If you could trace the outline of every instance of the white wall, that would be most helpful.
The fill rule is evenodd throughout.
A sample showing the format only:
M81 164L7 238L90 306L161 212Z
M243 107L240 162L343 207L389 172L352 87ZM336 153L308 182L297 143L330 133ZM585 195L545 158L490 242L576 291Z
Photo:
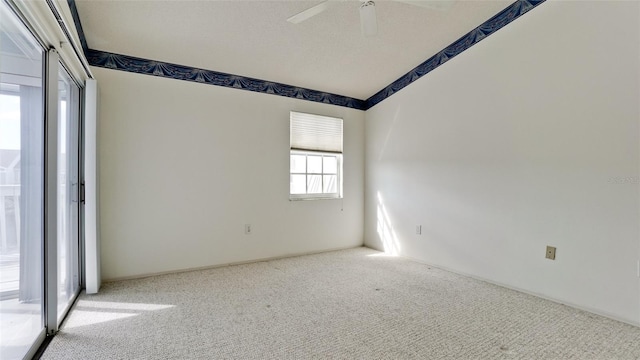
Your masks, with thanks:
M102 267L104 279L110 279L294 254L358 246L363 244L363 212L364 112L345 108L232 89L97 68L92 68L100 88L99 158ZM289 201L289 110L314 113L344 118L344 200ZM252 224L254 234L244 235L245 223Z
M640 323L640 283L635 265L640 256L639 185L640 13L639 2L570 2L548 1L367 112L366 117L366 141L365 244L379 249L397 246L405 256L564 302L636 324ZM556 261L544 259L546 244L558 247ZM416 235L415 225L422 224L422 235Z

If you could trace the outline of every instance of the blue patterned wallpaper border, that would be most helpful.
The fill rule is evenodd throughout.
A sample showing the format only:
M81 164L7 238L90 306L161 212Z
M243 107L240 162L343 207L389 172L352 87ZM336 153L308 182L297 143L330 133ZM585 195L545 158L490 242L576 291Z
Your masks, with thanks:
M89 49L84 53L90 65L100 67L168 78L182 80L251 91L335 105L361 110L365 110L365 101L339 95L273 82L209 70L194 68L186 66L156 61L119 54Z
M363 110L367 110L384 100L464 51L542 3L547 0L518 0L435 55L425 61L398 79L366 100L361 100L344 96L273 82L252 78L152 60L90 49L87 43L82 27L81 21L76 7L75 0L67 0L77 29L86 58L90 65L99 67L207 84L276 95Z
M471 47L532 9L546 0L518 0L490 19L465 35L438 53L416 67L383 89L366 100L366 108L367 110L379 103L433 70Z

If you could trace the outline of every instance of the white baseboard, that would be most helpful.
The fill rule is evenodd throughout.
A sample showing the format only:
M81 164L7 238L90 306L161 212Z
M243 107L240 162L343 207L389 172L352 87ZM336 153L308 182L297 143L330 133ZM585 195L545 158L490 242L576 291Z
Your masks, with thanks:
M463 276L471 278L491 284L537 297L574 308L601 316L633 326L640 327L640 322L630 320L622 318L610 313L596 309L579 305L571 302L551 297L544 294L534 292L506 284L495 281L472 274L459 271L446 267L438 265L434 265L418 259L407 256L400 255L399 257L446 271Z
M160 272L147 273L129 276L112 278L106 279L102 279L102 283L139 279L156 276L203 270L212 269L236 265L240 265L261 262L286 258L310 255L356 248L363 247L363 245L358 245L356 246L340 247L314 251L295 253L285 254L277 256L253 259L249 260L233 262L197 267L180 269Z

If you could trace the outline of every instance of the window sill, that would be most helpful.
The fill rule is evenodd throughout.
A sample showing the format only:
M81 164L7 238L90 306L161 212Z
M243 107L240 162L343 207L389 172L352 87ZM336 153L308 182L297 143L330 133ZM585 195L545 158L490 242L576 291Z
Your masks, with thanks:
M342 197L301 197L291 198L290 196L289 201L310 201L317 200L341 200L344 198Z

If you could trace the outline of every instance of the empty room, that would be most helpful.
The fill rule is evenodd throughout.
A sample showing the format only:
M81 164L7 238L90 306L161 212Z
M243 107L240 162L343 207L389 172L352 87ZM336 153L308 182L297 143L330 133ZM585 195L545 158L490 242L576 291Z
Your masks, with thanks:
M0 359L640 359L640 1L498 0L196 0L0 0Z

